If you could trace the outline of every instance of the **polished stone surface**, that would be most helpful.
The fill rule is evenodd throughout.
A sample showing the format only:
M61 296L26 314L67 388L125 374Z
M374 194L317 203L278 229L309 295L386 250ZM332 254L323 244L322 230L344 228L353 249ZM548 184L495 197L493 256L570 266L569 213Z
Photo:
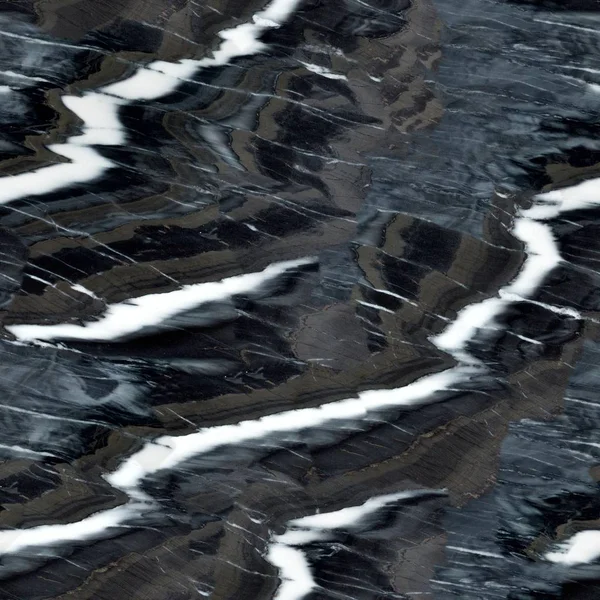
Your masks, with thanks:
M505 599L600 598L600 40L600 4L595 0L252 0L6 0L0 8L0 600L130 600Z

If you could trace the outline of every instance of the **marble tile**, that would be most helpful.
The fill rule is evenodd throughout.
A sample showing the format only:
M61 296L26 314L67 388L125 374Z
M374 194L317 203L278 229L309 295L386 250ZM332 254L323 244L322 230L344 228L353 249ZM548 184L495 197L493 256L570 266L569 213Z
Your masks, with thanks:
M593 0L250 0L9 0L0 2L0 455L0 600L211 600L592 599L600 595L600 397L597 390L600 373L600 126L600 6Z

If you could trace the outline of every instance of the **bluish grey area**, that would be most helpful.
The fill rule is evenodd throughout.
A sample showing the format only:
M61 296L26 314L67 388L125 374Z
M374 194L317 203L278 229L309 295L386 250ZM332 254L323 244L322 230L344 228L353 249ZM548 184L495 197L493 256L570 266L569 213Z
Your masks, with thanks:
M489 209L495 191L527 194L539 191L546 182L542 166L553 158L576 157L580 151L600 151L600 136L596 135L600 101L600 66L598 15L567 12L553 13L534 6L487 0L434 0L442 28L442 56L434 70L428 73L429 85L445 108L440 122L422 132L406 136L406 154L401 161L378 156L372 158L373 184L365 206L365 216L377 209L399 210L433 221L445 227L480 236L483 216Z
M471 503L463 510L450 511L444 521L448 536L447 553L448 565L437 570L434 587L436 599L461 598L467 599L490 598L523 599L569 597L563 586L600 579L600 566L597 562L570 566L552 563L544 559L544 554L557 549L554 542L559 528L563 528L563 542L578 531L594 528L600 517L600 484L591 476L590 469L600 463L600 448L597 435L600 418L600 402L597 391L600 374L600 343L587 342L583 354L576 367L565 395L565 410L562 416L544 421L525 420L511 424L509 433L502 446L497 484L492 491Z

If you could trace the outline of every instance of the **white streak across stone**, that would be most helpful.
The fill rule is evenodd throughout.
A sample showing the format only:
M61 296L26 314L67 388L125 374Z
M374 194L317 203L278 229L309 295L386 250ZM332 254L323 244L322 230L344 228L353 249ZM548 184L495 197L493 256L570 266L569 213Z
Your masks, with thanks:
M4 554L20 552L26 548L51 546L65 541L86 540L105 537L110 534L110 530L121 525L128 519L132 518L132 510L141 509L141 505L128 504L108 510L99 512L77 522L60 525L46 525L24 529L7 530L0 532L0 553Z
M118 116L118 108L123 102L104 94L96 93L89 93L81 97L73 96L63 96L62 101L64 105L81 119L83 123L83 135L70 137L69 144L88 146L93 145L121 145L125 143L126 135Z
M118 107L122 102L93 91L81 97L67 96L62 97L63 102L83 123L83 134L68 138L64 144L54 144L47 147L55 154L67 158L69 162L60 162L50 166L12 176L0 178L0 204L5 204L22 198L52 193L74 184L84 183L98 178L114 165L112 161L104 157L91 146L96 145L121 145L125 139L124 131L118 119Z
M267 30L280 27L298 7L300 0L273 0L265 9L253 15L252 22L241 24L233 28L224 30L217 34L223 41L211 57L199 60L184 59L176 63L161 61L155 61L140 69L132 77L103 88L106 93L128 100L151 100L167 95L176 89L182 81L189 80L198 69L226 65L236 58L261 52L266 47L259 39Z
M265 9L253 15L252 22L221 31L218 35L224 40L210 58L199 60L182 60L176 63L156 61L140 69L131 77L80 97L65 95L62 99L64 105L82 120L83 134L68 138L67 143L50 145L49 150L71 161L0 179L0 204L5 204L25 197L52 193L70 185L92 181L99 178L115 164L97 151L92 146L123 145L127 139L118 114L119 107L134 101L156 99L171 93L186 79L190 77L200 68L225 65L235 58L260 52L266 47L258 38L268 29L277 28L291 16L301 0L272 0ZM162 320L196 304L218 299L220 294L226 294L227 281L232 288L252 284L251 278L257 278L259 274L251 274L212 284L212 288L201 288L205 298L198 300L198 287L188 286L175 292L168 299L163 295L154 295L111 306L103 320L81 326L68 324L45 326L16 325L11 328L18 339L29 341L63 337L67 339L112 340Z
M82 121L83 134L70 137L62 144L54 144L47 147L50 151L70 161L11 176L0 178L0 204L6 204L26 197L43 195L55 192L72 185L94 181L116 166L114 162L101 155L92 146L123 145L127 138L118 116L119 107L137 101L158 99L171 93L201 68L226 65L234 58L255 54L263 50L266 46L258 39L266 30L280 27L293 13L301 0L273 0L265 9L253 15L252 22L221 31L218 35L223 41L211 57L199 60L182 60L176 63L156 61L138 69L131 77L79 97L70 95L62 96L63 104Z
M131 500L123 506L100 512L74 523L0 531L0 554L19 552L26 548L108 536L115 528L133 521L153 506L153 501L140 490L141 481L163 469L173 469L189 458L226 446L264 439L271 435L317 427L332 427L346 420L361 420L385 408L415 405L437 400L436 392L453 390L485 367L465 350L478 330L493 327L496 318L515 297L524 298L531 296L561 259L549 226L543 222L570 210L587 208L600 203L600 180L593 180L572 187L538 196L533 208L518 212L513 233L526 245L527 259L515 281L501 289L497 298L486 299L463 309L441 335L432 338L432 342L456 358L458 365L443 372L424 377L402 388L361 392L357 397L310 408L288 411L234 424L203 429L185 436L164 436L146 443L142 449L125 459L106 479L115 487L127 493ZM118 118L118 107L131 101L156 99L174 91L183 79L189 78L198 68L222 65L234 58L261 51L263 47L257 38L268 29L279 26L297 8L298 0L274 0L266 9L256 14L252 22L222 32L220 36L224 41L211 57L201 61L155 62L139 70L130 78L79 98L65 96L65 104L83 121L83 134L68 139L66 144L51 146L51 150L73 161L2 179L0 189L0 204L30 195L44 194L74 183L92 181L114 165L93 149L94 145L124 144L125 135ZM12 325L11 331L22 339L37 340L64 336L83 339L114 339L203 302L234 292L241 281L253 285L261 282L264 274L241 275L228 292L228 284L214 283L212 288L188 287L175 291L163 308L164 293L111 306L101 324L44 326ZM293 600L312 585L290 533L287 542L273 558L280 568L289 570L281 574L285 581L297 582L293 589L287 584L279 593L279 600ZM295 532L297 543L317 534L306 529ZM360 510L335 516L339 523L360 514ZM568 553L579 558L581 545L573 544ZM149 313L159 310L158 318Z
M308 594L317 587L312 574L310 567L302 550L289 543L275 543L270 548L267 558L271 564L278 569L281 582L272 600L299 600ZM303 543L309 543L318 539L307 532Z
M383 409L417 404L429 399L437 392L450 389L466 377L467 373L457 368L422 378L402 388L389 390L376 390L361 392L358 397L329 403L313 408L291 410L233 424L206 428L185 436L163 436L145 445L143 449L126 459L107 479L113 485L122 490L135 490L144 478L160 470L173 468L192 457L210 452L218 448L262 439L270 435L300 431L311 428L329 425L345 420L358 420Z
M301 64L308 70L329 79L340 80L347 80L346 75L334 73L325 67L311 63L301 62Z
M11 325L6 328L21 341L54 340L52 339L106 341L115 340L153 326L159 325L167 319L185 311L206 303L227 300L238 294L249 293L293 268L315 262L314 257L271 264L262 271L226 278L220 281L187 285L171 292L152 294L109 305L106 311L98 320L80 324L30 325Z
M430 339L437 347L449 353L460 363L471 364L480 364L477 360L466 351L466 347L479 330L494 328L495 319L503 313L512 302L526 300L536 292L553 269L561 263L562 259L550 226L542 221L559 215L562 210L567 211L578 205L575 201L556 203L555 197L550 193L537 196L535 206L529 209L518 211L512 231L515 237L524 243L527 257L518 275L508 284L498 290L498 297L489 298L466 307L460 311L456 319L439 335ZM576 311L562 311L563 314L577 318L580 314ZM545 202L550 202L550 208L545 209ZM600 204L600 195L596 202Z
M559 545L557 550L545 554L545 558L551 562L563 564L569 566L588 563L600 558L600 531L596 530L577 532L571 539L564 543Z
M390 390L375 390L362 392L357 397L310 408L288 411L234 424L202 429L192 434L181 436L163 436L147 443L143 448L123 461L117 469L106 477L111 484L129 495L131 502L118 512L111 512L110 528L114 528L138 517L140 513L152 506L152 501L142 493L139 486L142 480L161 470L175 468L187 459L226 446L264 439L270 435L301 431L308 428L333 426L341 421L365 419L382 409L420 404L435 401L437 392L452 390L486 368L465 350L468 343L479 329L492 327L494 320L514 298L522 299L532 294L551 270L561 260L549 226L536 220L558 216L556 199L546 195L536 197L537 207L519 212L515 222L515 233L526 245L527 258L519 274L511 283L500 290L498 298L487 299L463 309L443 333L431 340L437 346L453 355L459 364L440 373L429 375L401 388ZM77 524L43 526L52 528L52 536L47 529L43 529L44 539L52 539L55 543L95 538L99 535L96 524L103 521L99 520L81 521ZM0 554L14 552L13 548L37 544L34 529L0 532ZM12 332L35 339L31 329L15 329L22 326L12 326ZM558 203L566 211L580 204L574 201ZM553 211L540 211L546 201L552 202ZM537 265L536 272L531 272L530 261ZM19 531L25 535L25 542L20 542ZM533 218L536 209L541 214ZM291 561L293 551L287 552ZM560 190L565 196L569 191Z
M300 600L318 587L313 577L310 566L304 553L300 548L309 544L330 539L333 532L337 530L351 530L362 523L365 519L386 506L428 494L444 495L444 490L415 490L379 496L371 498L361 505L349 507L326 513L320 513L289 521L287 525L288 529L284 534L272 536L266 559L279 569L281 583L273 600Z
M440 373L425 377L399 389L370 391L363 392L355 398L325 404L318 407L287 411L252 420L242 421L236 424L205 428L186 436L163 436L145 444L143 448L123 461L114 472L106 476L107 481L116 488L128 494L132 501L118 510L103 511L76 523L51 525L21 530L0 531L0 555L17 552L29 546L94 539L99 535L98 523L108 523L106 535L110 535L108 528L114 528L127 523L153 507L152 500L140 490L140 483L149 476L162 470L175 468L187 459L227 446L262 439L271 434L300 431L307 428L331 426L337 422L352 419L363 419L369 415L386 408L415 405L430 400L436 392L447 390L467 377L468 373L455 368ZM38 529L42 535L35 537ZM103 521L105 513L110 517Z

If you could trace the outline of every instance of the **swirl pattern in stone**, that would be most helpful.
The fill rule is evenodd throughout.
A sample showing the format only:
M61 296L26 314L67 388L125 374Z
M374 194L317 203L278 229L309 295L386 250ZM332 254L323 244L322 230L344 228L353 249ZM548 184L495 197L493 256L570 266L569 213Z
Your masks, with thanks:
M236 2L221 0L16 0L0 2L0 373L0 599L277 600L439 598L491 599L595 598L600 588L600 528L598 376L600 165L600 9L594 0L283 0Z

